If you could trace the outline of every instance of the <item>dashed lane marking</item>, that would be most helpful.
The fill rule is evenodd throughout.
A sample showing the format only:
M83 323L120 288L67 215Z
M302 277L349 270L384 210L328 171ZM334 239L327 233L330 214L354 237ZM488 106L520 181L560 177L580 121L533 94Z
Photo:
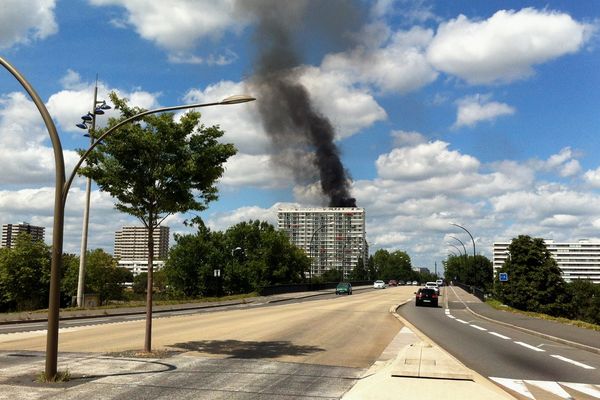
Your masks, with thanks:
M470 326L481 331L487 331L487 329L479 326L477 325L470 324Z
M559 355L552 355L550 356L560 360L577 366L586 369L595 369L595 367L590 366L586 364L570 359Z
M487 332L490 334L505 340L510 340L511 338L507 336L494 332Z
M464 324L468 324L468 322L461 319L455 318L455 320L459 322Z
M545 352L545 350L539 348L528 344L523 342L517 341L515 341L513 342L519 345L535 351L540 352Z

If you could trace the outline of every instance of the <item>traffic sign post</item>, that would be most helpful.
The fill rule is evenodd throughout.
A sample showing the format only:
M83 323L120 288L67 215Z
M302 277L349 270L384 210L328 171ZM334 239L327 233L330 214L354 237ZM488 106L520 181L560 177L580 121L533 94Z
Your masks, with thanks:
M507 282L508 280L508 274L506 273L499 273L499 281L502 282Z

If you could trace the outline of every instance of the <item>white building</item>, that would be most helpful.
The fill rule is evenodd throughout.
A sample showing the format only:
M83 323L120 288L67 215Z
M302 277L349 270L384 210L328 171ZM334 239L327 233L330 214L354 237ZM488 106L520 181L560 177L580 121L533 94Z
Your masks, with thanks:
M365 265L368 252L365 236L365 210L361 208L286 208L278 210L278 229L285 231L292 243L306 252L312 260L310 276L317 276L328 270L335 269L342 270L346 279L361 258Z
M23 222L19 224L3 224L2 228L1 247L6 247L10 248L14 247L16 237L21 233L27 233L31 236L33 240L37 240L44 241L45 228L37 226L31 225L27 222Z
M148 265L147 261L148 255L148 237L147 228L142 226L125 226L115 233L114 256L119 260L117 265L130 269L135 277L136 276L148 270ZM169 243L169 227L161 226L155 229L153 234L154 242L154 258L153 263L155 270L162 268L168 255Z
M600 283L600 242L592 242L585 240L581 240L577 242L556 242L544 239L544 243L562 271L562 275L565 281L569 282L576 279L589 279L596 283ZM495 242L493 245L493 266L495 270L503 265L508 256L508 247L511 242Z

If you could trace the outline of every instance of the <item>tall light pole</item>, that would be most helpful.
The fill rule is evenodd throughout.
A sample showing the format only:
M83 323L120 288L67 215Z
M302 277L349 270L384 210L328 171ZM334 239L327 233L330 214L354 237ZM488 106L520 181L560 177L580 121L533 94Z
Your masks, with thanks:
M451 223L449 224L460 228L466 232L470 237L472 241L473 247L473 255L475 259L476 253L476 249L474 239L470 232L464 227L455 223Z
M91 186L91 177L86 178L86 189L85 204L83 218L82 234L80 250L80 260L78 276L77 297L77 307L82 308L85 304L84 294L85 290L85 272L87 252L89 217L90 204ZM98 89L96 77L92 107L92 111L81 117L83 121L75 126L83 129L87 129L90 140L90 145L93 145L96 120L96 115L104 114L104 110L112 108L103 101L97 101L97 95Z
M332 222L329 222L322 225L314 231L311 237L309 244L309 251L311 255L311 268L309 276L309 282L312 283L313 267L314 259L312 251L313 247L312 246L313 240L318 232L324 229L329 226L333 225L334 224L333 220Z
M144 116L156 113L217 105L225 105L241 103L256 100L252 97L244 95L231 96L219 102L211 103L174 106L145 111L124 120L115 125L98 138L83 155L75 166L68 180L65 182L65 170L62 146L53 121L47 109L37 93L25 78L15 67L2 57L0 57L0 64L13 75L32 99L41 115L49 134L53 148L55 163L55 195L50 280L46 353L45 376L48 380L55 378L57 371L59 314L60 288L60 273L62 266L62 259L64 224L64 212L67 195L72 182L80 166L89 154L101 140L125 124L131 122ZM151 303L149 307L151 314Z

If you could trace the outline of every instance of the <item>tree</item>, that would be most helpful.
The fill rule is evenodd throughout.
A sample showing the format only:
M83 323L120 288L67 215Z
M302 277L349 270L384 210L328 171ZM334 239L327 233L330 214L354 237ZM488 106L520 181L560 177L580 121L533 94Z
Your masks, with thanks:
M111 300L122 300L126 282L133 282L133 275L127 268L117 267L117 260L111 255L100 249L95 249L87 252L86 271L85 292L98 294L100 299L100 304L106 304Z
M447 282L453 281L462 283L466 285L473 286L482 289L489 289L493 281L493 266L491 261L486 257L481 255L471 256L460 255L462 256L451 256L444 262L445 272L444 276Z
M365 267L364 263L362 258L359 258L357 264L353 269L350 275L350 280L353 281L363 281L368 279L368 271Z
M16 237L14 247L0 249L0 309L22 311L46 308L48 304L48 293L50 273L50 247L40 240L34 240L28 233L21 233Z
M527 311L533 311L556 315L562 314L567 303L567 297L566 286L556 262L547 249L542 238L532 238L526 235L521 235L512 240L508 248L509 255L504 265L499 269L497 273L508 273L509 282L496 282L496 292L500 300L510 306Z
M600 285L594 284L591 280L585 279L577 279L567 284L567 290L570 297L570 301L568 313L568 317L572 319L580 320L595 324L600 324Z
M406 252L400 251L395 251L391 253L385 249L381 249L376 251L373 257L373 260L376 266L377 272L377 278L386 281L393 279L396 280L408 280L414 275L412 269L410 257Z
M61 289L61 306L71 305L71 300L77 293L78 278L79 270L79 256L72 254L63 254L62 261L62 274L60 287Z
M200 114L196 112L187 112L176 122L172 113L141 117L142 123L126 124L104 139L87 157L87 166L79 170L82 174L94 180L102 190L111 194L117 200L115 208L138 218L148 230L148 288L153 288L154 231L167 216L175 213L206 209L209 202L217 199L216 181L224 172L223 164L237 152L233 145L218 142L224 132L217 126L207 127L199 124ZM108 129L125 119L132 117L144 111L136 107L129 107L126 100L118 98L114 92L109 97L122 114L120 119L110 118ZM147 290L146 312L146 330L144 351L151 352L152 304L152 290ZM103 130L93 134L98 137Z

